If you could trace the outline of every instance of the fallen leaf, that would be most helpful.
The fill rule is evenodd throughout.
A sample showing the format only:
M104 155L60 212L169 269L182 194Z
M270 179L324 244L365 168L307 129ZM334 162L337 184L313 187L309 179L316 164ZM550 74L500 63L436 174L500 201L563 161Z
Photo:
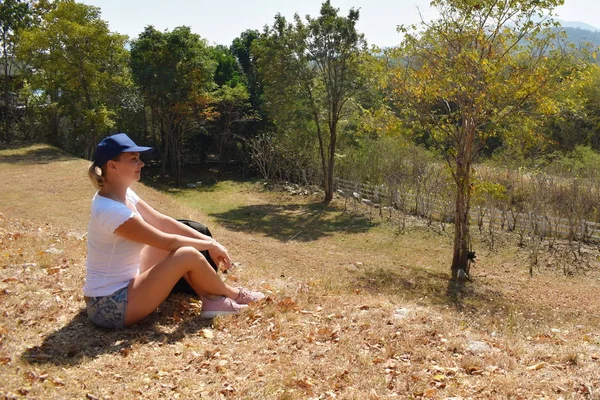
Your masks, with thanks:
M59 378L53 378L51 381L54 385L59 386L63 386L65 385L64 381Z
M202 329L201 332L201 336L207 339L212 339L214 338L214 334L211 330L207 329Z
M54 254L62 254L63 252L63 250L57 249L55 247L51 247L51 248L45 250L45 253Z
M332 329L328 327L322 327L318 329L317 333L320 335L326 335L328 336L332 334Z
M220 393L224 395L233 393L235 392L235 388L231 385L227 383L225 383L220 391Z
M165 389L174 390L178 387L174 385L164 384L166 383L164 383L160 383L160 386Z
M216 371L222 373L226 372L227 370L228 361L226 360L220 360L217 365L216 367Z
M27 380L31 382L37 381L38 380L42 381L42 382L48 378L48 374L42 374L38 375L36 372L32 371L27 371L25 374Z
M261 286L261 288L267 291L274 292L275 290L272 286L267 283L262 283Z
M124 357L128 356L131 351L131 346L127 346L129 347L124 347L119 350L119 353Z
M534 365L527 367L527 370L539 370L547 366L548 364L545 362L541 362Z
M296 304L294 300L290 297L286 297L278 303L278 306L283 309L286 310L292 310L296 308Z
M476 375L481 374L482 371L480 367L471 365L464 368L466 373L470 375Z
M49 267L51 268L46 268L46 273L47 271L48 275L52 275L56 274L61 271L61 268L59 267Z
M303 389L311 389L314 385L314 384L310 379L306 378L302 379L299 379L295 381L296 386L297 386Z
M371 390L369 394L369 399L372 400L379 400L381 398L377 393L375 389L371 389Z
M497 366L488 366L487 368L486 366L486 371L490 372L491 373L497 372L496 371L500 368Z

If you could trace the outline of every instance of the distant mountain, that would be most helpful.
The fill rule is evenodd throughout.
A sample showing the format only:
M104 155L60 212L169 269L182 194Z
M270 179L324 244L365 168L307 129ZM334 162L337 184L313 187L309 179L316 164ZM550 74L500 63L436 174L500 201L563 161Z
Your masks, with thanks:
M564 27L554 29L559 30L566 31L567 41L572 43L579 47L580 46L588 43L595 47L600 47L600 30L593 31L574 27L568 27L562 26Z
M586 23L581 22L577 21L565 21L560 19L556 19L556 21L560 23L562 27L567 28L574 28L592 31L593 32L599 32L600 30L600 29Z
M578 21L567 21L559 19L555 20L561 24L561 28L555 28L555 30L561 31L565 31L567 36L567 41L574 44L578 47L590 44L594 47L600 47L600 29L586 23Z

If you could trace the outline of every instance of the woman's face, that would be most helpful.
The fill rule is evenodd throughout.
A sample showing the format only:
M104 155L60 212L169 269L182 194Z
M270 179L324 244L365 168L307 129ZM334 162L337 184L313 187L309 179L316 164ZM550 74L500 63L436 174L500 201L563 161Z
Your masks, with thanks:
M117 159L109 161L110 165L109 166L115 174L114 175L120 180L127 184L139 181L141 174L141 169L144 165L140 158L140 153L121 153Z

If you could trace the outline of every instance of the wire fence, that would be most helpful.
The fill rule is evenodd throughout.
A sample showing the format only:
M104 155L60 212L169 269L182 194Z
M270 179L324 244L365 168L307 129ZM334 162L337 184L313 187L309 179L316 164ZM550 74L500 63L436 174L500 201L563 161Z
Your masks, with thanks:
M533 211L529 212L517 212L512 209L487 208L479 205L472 208L470 214L471 224L476 225L481 229L484 225L496 229L517 232L523 235L535 235L541 238L558 237L576 240L595 242L600 241L600 224L580 218L559 218ZM454 201L441 193L415 193L407 188L403 190L386 187L385 185L371 185L335 177L335 186L337 193L343 197L370 206L396 210L443 222L454 222Z

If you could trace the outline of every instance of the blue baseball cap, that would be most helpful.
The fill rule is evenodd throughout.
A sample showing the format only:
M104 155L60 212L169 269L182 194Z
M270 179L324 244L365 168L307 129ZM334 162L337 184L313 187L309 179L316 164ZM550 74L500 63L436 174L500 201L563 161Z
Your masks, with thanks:
M137 146L125 133L119 133L105 138L97 145L93 160L96 166L101 167L105 165L108 161L113 159L123 152L137 152L142 153L152 151L152 147Z

